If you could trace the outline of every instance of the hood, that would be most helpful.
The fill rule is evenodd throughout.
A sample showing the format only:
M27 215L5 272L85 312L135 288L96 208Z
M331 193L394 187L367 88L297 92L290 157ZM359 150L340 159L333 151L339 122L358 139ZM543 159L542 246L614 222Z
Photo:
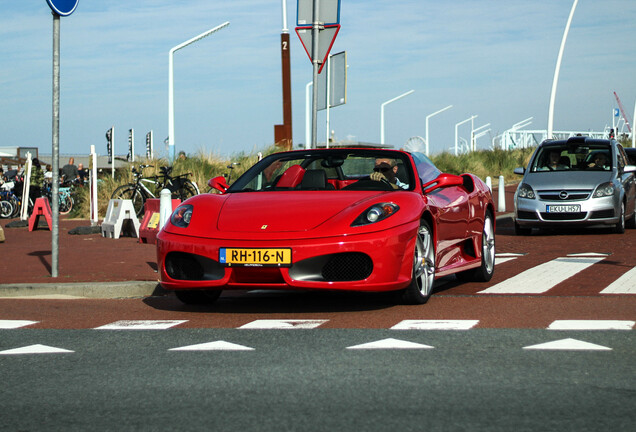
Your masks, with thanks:
M356 205L361 201L373 198L378 192L368 193L361 196L360 192L351 193L342 191L336 192L309 191L305 192L247 193L228 194L218 217L217 230L224 232L257 232L261 233L290 232L299 232L312 230L334 216Z
M614 175L613 171L562 171L527 173L522 182L529 184L535 189L593 189L597 186L602 183L611 181Z

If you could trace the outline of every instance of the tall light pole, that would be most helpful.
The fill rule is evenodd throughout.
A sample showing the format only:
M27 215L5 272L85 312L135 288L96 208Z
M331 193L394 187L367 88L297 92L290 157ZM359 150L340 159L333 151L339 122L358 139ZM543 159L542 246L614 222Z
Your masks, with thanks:
M552 87L550 100L548 120L547 139L551 139L553 134L553 124L554 106L555 102L556 92L560 69L561 62L565 44L574 12L577 6L578 0L574 0L566 26L564 32L556 64Z
M381 104L381 144L384 145L385 141L385 137L384 116L384 110L385 106L414 92L414 90L410 90L410 91L404 93L400 95Z
M459 155L458 154L458 127L463 124L469 121L473 121L477 116L478 115L474 115L469 118L460 122L455 125L455 156ZM472 127L471 130L472 132Z
M476 149L476 139L482 136L491 130L489 129L481 132L477 134L475 132L479 131L479 130L487 127L491 125L488 123L475 129L472 129L471 134L471 151L475 151Z
M428 115L426 118L426 144L425 142L426 148L426 155L428 158L429 154L429 119L434 116L438 114L451 108L452 108L452 105L450 105L446 107L433 113Z
M175 157L174 121L174 107L173 64L173 56L175 52L210 35L211 34L228 26L231 23L228 21L186 41L172 48L169 52L169 132L168 136L169 152L168 157L173 161Z

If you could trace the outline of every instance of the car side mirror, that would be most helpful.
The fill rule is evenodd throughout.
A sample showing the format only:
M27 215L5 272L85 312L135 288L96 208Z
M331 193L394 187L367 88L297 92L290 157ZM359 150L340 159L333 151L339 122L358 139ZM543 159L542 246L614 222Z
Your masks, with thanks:
M225 193L229 187L224 176L218 176L213 178L208 181L208 186L221 192L221 193Z
M446 173L442 173L435 179L426 183L422 187L423 193L428 193L436 189L454 186L459 186L463 185L463 178L460 176Z
M624 172L627 173L632 172L636 172L636 165L626 165L624 169Z
M513 170L514 174L520 175L524 175L525 173L525 168L521 167L518 167Z

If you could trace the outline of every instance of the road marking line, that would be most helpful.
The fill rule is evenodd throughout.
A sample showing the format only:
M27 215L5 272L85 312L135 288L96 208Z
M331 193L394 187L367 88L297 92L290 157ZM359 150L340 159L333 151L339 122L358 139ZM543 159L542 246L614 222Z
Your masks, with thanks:
M0 329L14 329L23 327L38 323L38 321L18 320L0 320Z
M568 254L567 257L606 257L610 255L611 254L605 253L587 252L589 253L576 253Z
M387 338L382 340L348 347L345 349L431 349L435 347L427 345L406 341L391 338Z
M547 330L632 330L632 329L636 323L635 321L621 320L556 320L549 325Z
M603 294L636 294L636 266L624 274L599 293Z
M160 330L167 329L188 321L186 320L121 320L123 321L118 321L102 326L94 328L100 330Z
M519 257L526 255L527 254L517 253L499 253L495 255L495 265L501 264L509 261L514 260Z
M549 290L561 282L571 277L590 266L606 258L606 256L601 257L561 257L531 268L515 276L484 290L477 292L481 294L540 294Z
M216 342L211 342L192 345L169 349L169 351L251 351L255 349L250 347L249 347L224 341L214 341Z
M551 342L529 346L523 347L523 349L532 350L574 350L578 351L583 350L604 350L602 351L613 350L607 347L590 343L570 338L565 339Z
M239 327L239 329L311 329L316 328L328 321L329 320L313 320L291 319L282 320L270 319L259 319Z
M74 351L38 344L33 345L2 351L0 351L0 355L7 355L30 354L39 354L62 353L73 353Z
M469 330L479 323L479 320L404 320L390 328L394 330Z

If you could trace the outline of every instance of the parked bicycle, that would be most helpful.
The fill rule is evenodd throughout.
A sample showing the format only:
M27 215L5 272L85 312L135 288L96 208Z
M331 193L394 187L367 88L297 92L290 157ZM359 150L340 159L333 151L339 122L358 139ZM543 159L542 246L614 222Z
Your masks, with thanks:
M64 215L69 213L73 209L74 201L72 195L72 181L69 186L64 186L60 185L58 191L58 196L59 214ZM47 198L52 206L52 187L48 182L42 189L42 196Z
M143 216L146 199L157 198L162 189L166 188L171 191L172 198L177 198L183 201L189 197L200 194L197 184L187 179L192 173L187 173L176 176L171 176L172 167L161 167L160 170L161 175L157 175L149 177L143 177L143 170L153 165L139 165L139 169L131 168L134 178L134 182L118 187L112 194L111 199L131 199L137 216L139 217Z

